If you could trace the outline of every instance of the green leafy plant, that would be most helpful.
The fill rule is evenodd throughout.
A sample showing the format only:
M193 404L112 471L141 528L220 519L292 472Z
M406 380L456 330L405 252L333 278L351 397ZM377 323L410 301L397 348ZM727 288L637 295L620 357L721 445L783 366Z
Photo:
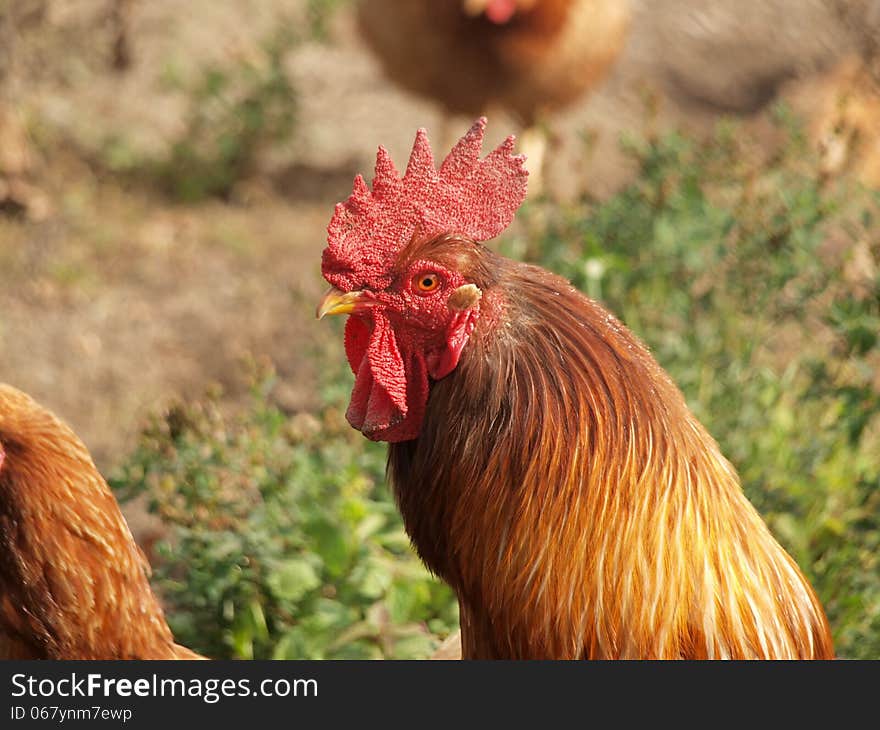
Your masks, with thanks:
M155 584L168 605L170 625L179 641L213 658L407 658L428 656L442 637L457 626L457 603L447 587L429 575L411 549L396 508L384 484L384 450L355 434L335 407L317 416L287 417L268 403L269 377L254 387L251 404L244 415L234 418L223 416L214 394L199 404L181 405L154 419L144 433L139 448L113 482L123 499L146 493L151 508L171 528L168 538L159 545Z

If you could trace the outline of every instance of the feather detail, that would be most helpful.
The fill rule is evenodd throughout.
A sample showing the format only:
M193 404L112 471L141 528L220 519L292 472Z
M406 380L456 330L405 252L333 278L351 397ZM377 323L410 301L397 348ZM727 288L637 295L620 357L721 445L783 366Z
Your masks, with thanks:
M6 453L0 468L0 652L5 658L54 659L188 659L201 657L175 644L161 607L148 583L149 565L134 541L113 494L97 470L87 450L72 430L26 395L0 383L0 454Z

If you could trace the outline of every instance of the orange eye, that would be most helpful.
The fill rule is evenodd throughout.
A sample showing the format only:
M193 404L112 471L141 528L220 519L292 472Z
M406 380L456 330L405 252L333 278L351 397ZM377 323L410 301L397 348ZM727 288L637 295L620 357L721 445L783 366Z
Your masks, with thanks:
M440 277L435 273L424 273L415 277L414 281L416 289L420 293L430 293L436 290L440 284Z

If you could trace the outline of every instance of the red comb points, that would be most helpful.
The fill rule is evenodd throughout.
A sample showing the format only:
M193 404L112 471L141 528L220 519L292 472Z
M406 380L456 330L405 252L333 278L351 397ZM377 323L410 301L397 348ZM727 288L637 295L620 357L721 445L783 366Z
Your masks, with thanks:
M479 242L494 238L508 226L525 196L528 172L523 168L524 156L513 154L514 137L509 137L484 159L480 159L486 120L480 117L459 141L437 169L425 129L418 130L405 174L401 177L385 148L379 146L371 191L360 174L355 178L352 193L346 201L338 204L328 225L328 245L323 254L322 269L325 278L340 289L385 288L391 281L390 265L417 231L426 236L444 233L459 233Z

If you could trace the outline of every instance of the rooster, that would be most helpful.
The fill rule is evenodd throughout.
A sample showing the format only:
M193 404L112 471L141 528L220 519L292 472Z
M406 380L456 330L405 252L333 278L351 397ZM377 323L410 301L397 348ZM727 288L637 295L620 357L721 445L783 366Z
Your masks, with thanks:
M358 18L361 33L391 80L407 90L439 103L447 113L474 116L495 108L511 113L524 130L522 144L539 172L546 142L538 126L545 116L574 102L601 82L624 47L631 18L629 0L361 0Z
M399 174L385 148L379 147L372 190L359 175L349 198L335 207L322 260L322 273L331 285L316 314L348 314L344 348L356 378L346 419L369 439L389 442L388 473L409 535L425 564L452 586L460 602L462 655L466 658L547 659L610 658L831 658L834 650L826 616L809 583L743 493L736 472L645 346L607 310L549 271L502 257L483 245L509 225L526 192L527 173L510 137L481 160L485 120L480 118L436 169L425 130L419 130L404 176Z
M66 425L24 393L0 383L0 659L198 659L202 657L176 643L148 581L149 566L133 538L108 485L99 474L86 447Z

